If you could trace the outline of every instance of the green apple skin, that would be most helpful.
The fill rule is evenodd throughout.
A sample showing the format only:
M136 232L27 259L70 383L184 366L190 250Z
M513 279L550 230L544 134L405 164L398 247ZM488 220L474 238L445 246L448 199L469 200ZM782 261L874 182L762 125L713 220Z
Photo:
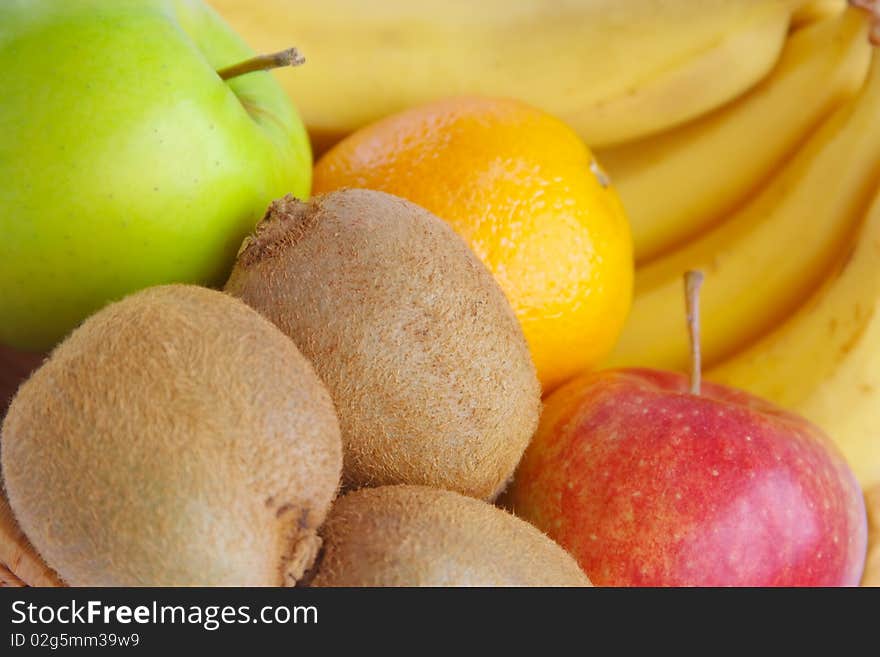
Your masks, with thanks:
M306 131L294 107L270 72L252 73L224 82L215 71L249 58L255 54L216 14L199 0L1 0L0 5L0 67L3 71L0 110L0 343L25 351L48 350L86 317L110 301L147 286L175 282L222 285L242 241L260 219L270 201L289 192L304 199L310 192L312 157Z

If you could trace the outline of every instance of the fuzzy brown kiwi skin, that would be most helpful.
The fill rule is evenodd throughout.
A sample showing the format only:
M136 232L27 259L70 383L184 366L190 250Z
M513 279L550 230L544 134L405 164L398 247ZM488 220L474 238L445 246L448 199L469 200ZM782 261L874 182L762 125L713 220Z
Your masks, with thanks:
M349 493L336 501L321 531L324 544L322 556L309 580L309 585L318 587L341 586L364 587L397 586L590 586L589 580L571 555L532 525L488 503L452 492L420 486L399 485L363 489Z
M462 239L447 224L423 208L398 197L375 191L348 189L320 196L305 204L289 196L274 202L253 236L244 243L225 289L260 311L293 339L330 389L339 414L344 444L343 482L347 488L407 483L445 488L488 500L504 489L536 427L540 410L540 387L523 333L510 305L491 273Z
M75 586L273 586L295 583L312 562L321 544L317 532L340 485L341 437L330 395L293 343L260 315L230 295L194 286L170 285L145 290L100 310L72 333L18 391L2 427L2 472L9 502L23 531L46 561L68 583Z

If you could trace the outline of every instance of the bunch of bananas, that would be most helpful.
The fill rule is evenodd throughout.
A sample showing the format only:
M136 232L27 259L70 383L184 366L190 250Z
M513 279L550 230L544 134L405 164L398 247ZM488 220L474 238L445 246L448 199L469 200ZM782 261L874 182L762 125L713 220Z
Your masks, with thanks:
M880 481L880 192L880 52L873 52L869 39L871 16L859 8L827 3L791 27L776 65L760 83L729 104L672 131L597 151L616 183L633 224L638 260L635 300L626 328L606 366L643 366L686 370L690 348L680 315L683 270L701 268L707 277L702 298L703 359L707 378L754 392L814 421L836 440L865 488Z
M775 64L792 22L809 21L828 12L841 0L569 0L550 2L543 0L386 0L371 2L361 0L208 0L252 47L265 53L295 45L303 51L309 64L283 80L319 147L368 123L411 106L453 94L472 94L517 97L568 122L591 147L604 146L656 133L720 107L762 79Z
M284 79L319 147L387 114L443 96L468 93L517 97L558 116L577 129L614 181L632 222L637 261L636 296L626 329L606 366L645 366L686 371L690 356L682 313L682 272L699 267L707 275L702 298L703 359L708 378L752 391L812 419L836 439L864 487L880 483L880 164L880 59L869 42L872 18L863 8L874 0L571 0L549 3L542 0L440 0L363 2L356 0L208 0L257 49L270 52L295 43L306 53L310 65Z

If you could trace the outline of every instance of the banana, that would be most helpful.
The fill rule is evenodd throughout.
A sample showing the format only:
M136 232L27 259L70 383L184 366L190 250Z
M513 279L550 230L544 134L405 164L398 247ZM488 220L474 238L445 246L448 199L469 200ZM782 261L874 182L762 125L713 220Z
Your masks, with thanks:
M644 366L685 371L690 356L682 312L682 273L689 269L702 269L707 276L701 301L704 362L710 367L768 331L792 311L817 287L857 224L880 173L880 51L874 51L866 83L858 96L831 115L789 162L751 202L703 237L637 271L635 302L620 339L607 366ZM761 135L743 135L743 139L760 139Z
M596 156L612 179L631 220L637 262L641 264L700 233L751 194L835 107L854 95L864 82L872 49L867 39L869 16L863 11L852 9L799 30L789 38L778 63L768 78L740 99L692 123L654 137L596 152Z
M475 94L517 97L566 120L592 147L642 137L684 122L724 104L761 80L777 61L794 11L808 0L626 0L481 0L381 0L208 0L211 5L258 51L273 51L296 44L306 56L307 66L279 78L295 101L319 148L351 131L388 114L446 95Z
M749 347L706 373L706 378L748 390L802 415L824 429L840 448L864 488L880 484L880 196L878 192L867 215L836 270L832 271L818 291L781 325ZM874 181L875 189L880 181L877 177Z
M822 20L843 11L847 4L847 0L812 0L794 12L792 19L792 29L799 29L816 21Z

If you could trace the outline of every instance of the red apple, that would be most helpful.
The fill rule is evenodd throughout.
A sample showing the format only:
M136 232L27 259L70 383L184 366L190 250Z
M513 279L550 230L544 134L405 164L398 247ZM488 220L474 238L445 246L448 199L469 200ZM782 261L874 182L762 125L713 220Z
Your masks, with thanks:
M823 586L858 585L865 563L867 523L863 495L846 462L827 437L811 423L744 392L707 383L698 394L691 394L685 375L634 369L597 372L569 383L550 395L538 430L521 463L507 498L515 513L537 525L574 555L594 584L618 586Z

